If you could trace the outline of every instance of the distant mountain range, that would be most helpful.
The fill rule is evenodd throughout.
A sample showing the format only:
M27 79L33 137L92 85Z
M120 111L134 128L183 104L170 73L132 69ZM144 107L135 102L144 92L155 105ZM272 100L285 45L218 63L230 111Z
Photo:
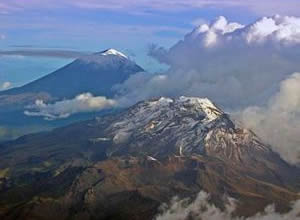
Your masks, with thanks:
M50 132L28 135L0 145L0 219L77 219L144 219L153 219L161 204L170 200L173 196L186 197L194 197L199 191L203 190L211 194L211 201L219 208L225 207L221 199L226 195L238 200L236 214L246 216L262 211L267 204L274 203L279 211L287 211L289 202L300 198L300 169L290 165L283 160L258 138L253 132L238 125L225 113L211 101L207 99L188 97L181 97L174 99L162 97L139 103L120 113L109 115L59 128Z
M49 103L64 99L70 99L82 93L89 92L96 96L100 96L113 97L115 93L111 88L115 85L121 83L128 79L132 75L144 71L142 67L139 66L125 55L114 49L109 49L102 52L84 56L61 68L56 71L23 86L0 92L0 126L21 126L25 124L33 126L39 126L45 124L41 119L32 118L28 117L23 114L26 106L32 104L38 99L42 100ZM45 123L53 126L62 125L82 118L82 116L75 116L62 122Z

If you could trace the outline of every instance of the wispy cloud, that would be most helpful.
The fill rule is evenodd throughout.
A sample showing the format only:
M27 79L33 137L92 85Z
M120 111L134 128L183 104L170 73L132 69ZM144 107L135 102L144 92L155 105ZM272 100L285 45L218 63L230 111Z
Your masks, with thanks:
M0 56L27 56L46 57L66 58L76 58L90 54L88 53L90 52L85 52L69 50L41 49L25 49L23 50L10 50L2 51L0 49Z
M28 106L28 110L23 113L28 116L36 116L43 117L47 120L52 120L66 118L72 115L77 113L90 112L96 112L101 110L115 107L117 104L116 100L108 99L105 97L100 96L96 97L89 93L85 93L77 96L74 99L59 101L52 104L46 104L41 100L37 100L34 105Z
M288 161L295 163L299 163L300 159L300 136L299 138L300 127L300 73L294 73L293 75L281 82L279 91L272 97L271 97L266 106L252 106L245 109L240 115L240 120L249 128L254 130L258 134L267 142L272 145L274 150L281 154L282 157Z
M225 8L236 7L240 7L248 9L260 14L272 14L277 13L299 15L300 2L297 0L264 0L266 1L252 0L245 1L237 0L167 0L163 1L159 0L153 0L151 1L145 0L87 0L83 1L79 0L46 0L42 1L34 0L9 0L11 1L0 0L0 11L5 12L12 10L25 10L31 8L41 8L75 7L87 9L101 9L118 10L137 9L141 10L145 9L160 10L185 10L198 8L215 7L221 7Z

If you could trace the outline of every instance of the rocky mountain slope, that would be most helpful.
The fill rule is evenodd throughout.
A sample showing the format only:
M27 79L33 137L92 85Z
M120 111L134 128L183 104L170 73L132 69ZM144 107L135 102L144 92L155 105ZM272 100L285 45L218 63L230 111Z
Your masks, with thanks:
M287 211L289 202L299 198L300 184L300 170L287 164L252 132L242 128L234 123L229 116L208 99L181 97L176 99L162 98L141 102L121 113L107 116L57 129L51 132L29 135L0 146L0 219L151 219L156 215L161 204L170 200L173 196L186 197L194 197L199 191L204 190L212 195L211 201L221 208L225 206L221 201L224 196L230 196L238 200L238 206L235 214L247 216L262 210L267 204L274 203L279 211Z

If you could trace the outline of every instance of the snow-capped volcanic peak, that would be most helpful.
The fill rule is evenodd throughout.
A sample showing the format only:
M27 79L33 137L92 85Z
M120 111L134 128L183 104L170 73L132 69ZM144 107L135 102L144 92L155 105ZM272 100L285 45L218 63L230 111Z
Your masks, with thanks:
M217 119L220 115L224 114L224 112L215 105L212 101L207 98L189 97L181 96L178 101L179 102L180 102L191 105L191 106L197 110L203 111L206 115L207 120L210 121Z
M225 113L217 107L208 98L187 97L170 98L164 97L152 99L148 101L143 101L133 106L123 113L119 119L113 123L107 129L110 135L109 137L114 143L116 148L111 151L110 154L122 149L130 141L134 140L134 144L131 145L131 150L145 153L145 155L153 156L155 159L157 155L164 155L172 152L179 155L189 154L195 152L202 152L204 149L204 143L206 135L210 130L220 128L233 129L233 124ZM155 146L149 147L153 140L156 140ZM146 146L140 150L139 146Z
M204 114L206 119L206 121L212 121L216 119L221 115L225 113L220 109L211 101L207 98L189 97L181 96L181 97L174 99L164 97L160 97L162 98L156 100L152 100L148 102L150 106L155 106L161 108L167 106L172 103L173 105L179 107L180 111L187 112L189 111L194 112L200 112Z
M182 96L178 98L170 98L162 97L157 99L153 99L140 104L140 112L137 113L136 116L142 112L144 115L146 111L150 115L156 115L157 112L168 112L168 115L171 115L172 112L175 115L185 115L189 114L194 115L201 115L202 120L207 123L215 120L225 113L220 109L212 102L208 98L188 97Z
M112 55L118 56L128 59L128 57L122 53L114 49L110 49L106 50L102 52L101 51L101 55L105 56Z
M122 53L114 49L109 49L104 51L95 53L84 57L80 58L80 60L86 63L92 63L104 65L107 67L113 68L117 69L121 67L126 69L131 68L136 68L136 64L125 55ZM143 71L141 68L140 71Z
M262 155L271 151L269 148L260 142L254 133L245 129L239 127L231 120L229 116L216 106L213 102L206 98L190 97L168 98L164 97L152 99L148 101L143 101L133 106L123 113L106 129L107 133L106 137L113 141L114 147L108 153L109 157L117 152L125 152L136 153L150 156L156 159L170 155L170 153L180 156L195 154L206 155L217 157L222 160L230 161L233 163L239 163L243 161L250 161L249 164L253 162L251 158L252 155Z

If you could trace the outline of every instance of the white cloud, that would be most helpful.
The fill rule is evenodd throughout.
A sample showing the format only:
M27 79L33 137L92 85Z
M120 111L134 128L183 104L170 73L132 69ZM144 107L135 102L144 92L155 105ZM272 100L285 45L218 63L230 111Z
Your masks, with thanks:
M221 16L210 24L203 24L194 29L191 33L186 35L184 41L179 43L185 44L182 46L188 46L187 43L194 43L197 47L201 47L205 48L210 47L227 47L237 43L240 46L258 46L259 44L266 43L259 46L266 46L265 44L275 43L277 45L282 46L286 44L290 46L296 45L300 43L300 17L282 16L276 15L272 17L264 17L251 24L246 26L235 22L229 22L225 17ZM207 44L208 41L212 41L212 44Z
M11 88L12 84L11 82L5 82L1 84L0 85L0 90L5 90Z
M300 43L300 19L295 17L290 17L286 16L284 17L278 15L269 18L265 17L253 25L249 26L245 36L248 43L252 43L256 42L260 43L268 40L270 41L274 41L277 43L284 43L292 45Z
M228 198L227 204L224 211L222 211L209 202L209 195L202 191L198 195L194 201L190 202L186 199L182 200L175 198L172 200L170 205L165 205L161 207L163 213L157 216L155 220L186 220L190 219L197 220L292 220L300 220L300 200L292 204L292 208L289 212L284 214L276 213L273 206L266 207L264 213L258 213L251 217L234 217L233 212L235 209L235 200Z
M66 118L73 114L77 113L88 112L94 112L106 109L115 107L117 105L116 101L109 99L100 96L96 97L89 93L83 93L70 100L65 100L56 102L53 104L46 104L41 100L37 100L34 105L28 106L28 110L24 112L27 116L38 116L43 117L47 120L53 120L57 119Z
M266 106L262 107L256 106L246 108L239 116L241 121L248 127L253 130L258 134L267 142L272 145L273 149L279 153L283 158L292 163L300 163L300 86L300 73L295 73L287 79L283 81L280 86L280 91L271 98Z
M148 73L140 72L132 76L122 84L114 86L113 89L120 94L114 98L118 100L118 103L122 106L129 106L139 101L144 100L149 98L163 95L166 96L167 94L168 86L172 86L172 83L167 83L167 75L153 75Z
M151 49L149 54L161 62L170 65L170 70L166 73L168 81L177 84L173 85L175 92L179 92L183 95L192 95L207 96L224 107L231 108L243 107L249 105L264 103L278 88L279 83L289 75L294 72L299 71L300 51L300 18L294 17L289 17L273 16L275 17L263 18L247 26L233 22L228 22L226 18L220 17L215 21L210 24L203 24L185 36L184 40L180 41L168 50L167 49L155 47Z
M228 22L226 18L221 16L213 23L211 25L203 24L194 30L191 34L186 36L186 41L193 41L197 40L204 47L220 47L222 43L229 44L232 42L247 45L247 44L252 46L256 44L266 43L287 44L294 45L300 43L300 18L295 17L283 16L276 15L272 17L264 17L254 23L247 26L237 23L232 23ZM207 42L212 42L212 44L208 44Z

